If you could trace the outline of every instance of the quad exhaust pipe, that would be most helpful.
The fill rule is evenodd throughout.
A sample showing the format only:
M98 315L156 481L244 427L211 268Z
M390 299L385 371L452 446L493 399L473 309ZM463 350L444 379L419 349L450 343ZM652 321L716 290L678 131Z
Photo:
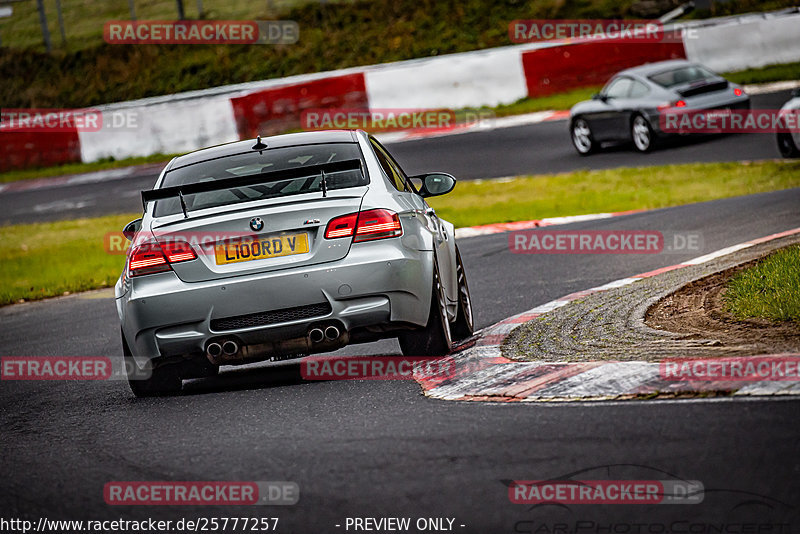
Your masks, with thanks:
M321 328L312 328L309 333L309 337L310 341L314 343L318 343L324 340L325 334Z
M288 355L297 355L334 350L347 344L349 340L349 333L338 325L327 323L317 323L309 330L305 336L283 340L269 341L264 343L250 344L243 344L241 340L233 336L221 336L213 339L207 344L205 352L209 362L214 365L233 365L266 359L272 356L282 357Z
M320 343L324 341L333 341L339 338L341 334L339 328L333 325L329 325L323 329L322 327L314 327L309 332L309 340L313 343Z
M340 333L339 329L335 326L332 325L325 328L324 335L327 340L332 341L339 337Z
M215 361L222 355L223 351L222 347L219 343L213 342L207 346L206 352L208 357L211 361Z
M228 359L238 353L240 349L239 344L233 340L224 340L226 341L219 342L215 341L208 344L206 351L207 358L213 363L217 364L222 360Z
M223 353L227 356L231 356L235 354L239 351L239 344L232 340L226 340L222 345L222 349Z

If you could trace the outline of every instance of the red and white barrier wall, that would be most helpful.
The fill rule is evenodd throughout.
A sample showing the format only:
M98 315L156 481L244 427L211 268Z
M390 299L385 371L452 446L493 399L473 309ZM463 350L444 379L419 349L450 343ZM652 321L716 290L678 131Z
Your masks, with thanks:
M121 126L108 125L100 131L63 134L38 134L0 133L0 171L74 161L90 162L109 157L120 158L185 152L208 146L300 127L300 114L304 109L332 107L429 109L477 107L511 103L527 96L536 97L579 87L603 84L617 70L647 62L687 57L718 71L738 70L775 63L800 61L800 14L765 14L706 21L684 33L681 41L660 43L558 42L528 44L291 77L108 105L99 108L108 120L115 119Z

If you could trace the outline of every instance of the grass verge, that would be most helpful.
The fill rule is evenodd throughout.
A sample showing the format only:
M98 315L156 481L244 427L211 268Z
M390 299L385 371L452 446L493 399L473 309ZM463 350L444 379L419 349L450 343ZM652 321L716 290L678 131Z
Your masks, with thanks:
M21 299L32 300L61 295L67 292L74 292L110 286L114 284L124 264L125 255L105 253L104 237L107 232L120 232L123 225L139 215L115 215L104 217L47 223L41 223L0 227L0 305L16 302Z
M457 227L535 219L544 217L658 208L800 186L800 161L768 161L751 163L732 162L728 163L690 164L592 171L580 171L563 174L515 177L506 180L468 181L460 182L452 194L429 200L440 216L454 223Z
M442 217L454 223L457 227L558 216L638 209L650 209L800 186L800 162L779 162L695 164L600 171L582 171L558 175L527 176L506 180L464 181L449 195L431 199L431 204ZM109 232L119 233L123 225L138 215L128 214L53 223L42 223L0 227L0 306L24 299L37 299L114 285L124 263L124 256L106 253L103 238Z
M793 321L800 322L800 246L792 246L778 251L733 277L728 283L725 298L728 309L733 315L741 319L752 318L761 318L779 321Z

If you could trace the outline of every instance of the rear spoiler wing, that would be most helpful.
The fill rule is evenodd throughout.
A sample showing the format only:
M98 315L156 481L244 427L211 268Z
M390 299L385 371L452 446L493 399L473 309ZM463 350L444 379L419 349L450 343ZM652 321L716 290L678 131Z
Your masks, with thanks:
M148 202L178 197L185 217L188 217L183 197L185 195L221 190L263 183L307 177L321 174L323 179L322 188L323 196L327 196L327 189L325 174L329 173L358 170L364 175L363 164L360 159L351 159L342 161L304 167L294 168L238 177L234 177L204 182L198 182L144 191L141 192L142 203L144 211L146 211Z

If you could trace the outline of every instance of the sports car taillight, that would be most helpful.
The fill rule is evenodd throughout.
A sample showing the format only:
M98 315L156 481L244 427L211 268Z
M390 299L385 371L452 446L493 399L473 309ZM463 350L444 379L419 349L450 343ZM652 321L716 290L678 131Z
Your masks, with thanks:
M190 245L184 241L173 241L162 244L151 241L134 247L130 253L128 264L128 275L131 277L167 271L171 269L170 264L193 260L197 257Z
M735 88L734 91L735 96L742 96L744 93L744 91L740 88Z
M396 237L402 235L402 227L397 213L386 209L371 209L334 218L328 224L325 231L325 239L332 239L354 236L353 242L361 242Z
M663 111L672 108L679 108L686 107L686 102L682 100L671 102L666 102L656 107L659 111Z

